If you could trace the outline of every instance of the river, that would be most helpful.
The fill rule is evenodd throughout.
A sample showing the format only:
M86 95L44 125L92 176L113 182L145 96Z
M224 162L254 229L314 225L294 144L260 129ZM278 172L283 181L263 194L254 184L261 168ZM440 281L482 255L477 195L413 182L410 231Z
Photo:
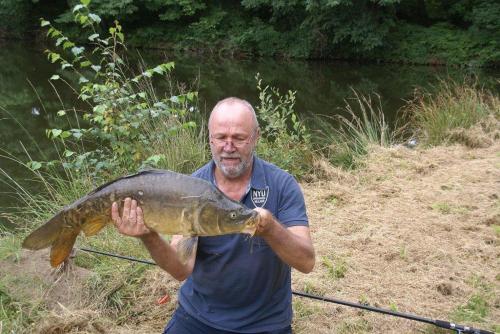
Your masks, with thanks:
M343 62L274 60L264 59L242 60L225 59L209 60L199 57L167 57L161 52L142 49L141 54L149 66L166 61L175 61L174 78L188 86L194 85L199 91L201 110L209 110L217 100L229 96L242 97L255 104L258 100L255 76L259 72L263 82L284 90L297 90L296 112L303 115L333 115L341 113L346 100L354 96L353 89L364 94L379 94L386 118L392 122L397 118L397 111L412 94L415 88L420 87L431 89L440 80L461 80L465 77L475 76L484 86L500 92L500 70L466 68L462 69L442 67L368 64L360 64ZM26 151L35 159L54 153L53 145L46 137L45 129L63 126L55 115L58 110L77 104L72 90L57 82L55 90L47 80L55 73L61 74L57 66L48 61L42 48L19 42L0 42L0 148L9 152L19 159L27 160ZM3 181L0 185L0 214L11 206L20 204L10 193L11 191ZM19 165L5 158L0 158L0 168L15 178L22 179L26 174ZM5 175L0 175L0 181L5 180Z

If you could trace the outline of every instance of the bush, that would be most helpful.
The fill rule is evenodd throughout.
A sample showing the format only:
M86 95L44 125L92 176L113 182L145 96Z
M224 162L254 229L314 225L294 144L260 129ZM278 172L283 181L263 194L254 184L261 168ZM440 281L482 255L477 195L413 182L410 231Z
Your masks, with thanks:
M256 150L259 156L277 165L281 168L287 171L296 177L301 178L312 172L313 168L314 152L314 146L311 141L311 134L302 121L298 117L294 110L296 95L296 91L288 91L285 95L281 94L277 88L268 86L263 87L259 74L256 77L260 104L256 107L256 112L261 129L261 138Z

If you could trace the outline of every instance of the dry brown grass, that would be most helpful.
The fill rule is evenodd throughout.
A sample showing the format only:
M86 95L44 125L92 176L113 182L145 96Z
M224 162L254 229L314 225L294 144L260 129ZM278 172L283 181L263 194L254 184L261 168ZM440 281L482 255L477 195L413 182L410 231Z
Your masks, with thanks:
M365 168L351 173L351 177L303 185L310 216L312 234L318 258L315 271L307 276L294 271L293 285L296 290L306 290L345 300L368 302L372 305L439 319L449 319L452 313L478 290L471 281L478 278L492 290L493 300L488 300L490 312L483 323L467 323L483 328L492 328L500 318L500 283L498 277L500 265L500 239L492 227L500 211L500 145L497 141L486 148L471 150L462 146L439 147L426 150L411 150L401 147L387 149L373 148L366 160ZM312 314L295 320L296 333L420 333L428 328L422 324L373 313L363 312L336 305L304 300L300 309L303 314L308 307L317 310ZM332 278L328 273L330 268L321 258L334 256L343 259L347 268L343 278Z

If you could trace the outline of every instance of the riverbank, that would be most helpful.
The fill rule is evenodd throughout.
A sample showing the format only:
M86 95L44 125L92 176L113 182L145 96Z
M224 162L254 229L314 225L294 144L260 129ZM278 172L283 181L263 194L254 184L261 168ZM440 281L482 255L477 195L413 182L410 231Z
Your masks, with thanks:
M491 330L500 330L500 279L498 271L498 258L500 251L500 194L498 188L500 177L500 142L498 138L486 147L472 149L459 145L411 149L401 146L389 148L372 147L364 162L364 167L349 172L331 167L324 168L327 179L302 184L309 211L312 235L317 255L316 268L307 276L293 271L293 289L398 310L432 318L450 320ZM114 260L115 272L126 266L134 266L141 273L124 282L117 282L104 293L92 290L93 272L76 266L63 275L51 274L45 252L23 252L2 261L1 290L26 308L44 308L36 314L43 321L26 326L26 332L55 333L143 333L160 332L175 306L178 283L156 268ZM294 297L295 333L439 333L429 326L382 315ZM123 309L119 312L111 301L120 302L120 296L130 298L122 302ZM87 254L77 253L74 263L81 263ZM163 305L156 302L167 294L171 299ZM33 289L32 281L39 282L43 288Z

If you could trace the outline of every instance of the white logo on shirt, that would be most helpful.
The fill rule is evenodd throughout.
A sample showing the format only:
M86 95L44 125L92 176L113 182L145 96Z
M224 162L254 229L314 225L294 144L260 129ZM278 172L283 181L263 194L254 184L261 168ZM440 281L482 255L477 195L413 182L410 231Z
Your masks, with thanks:
M251 189L251 200L255 207L264 207L267 201L269 193L269 187L264 188L266 189Z

